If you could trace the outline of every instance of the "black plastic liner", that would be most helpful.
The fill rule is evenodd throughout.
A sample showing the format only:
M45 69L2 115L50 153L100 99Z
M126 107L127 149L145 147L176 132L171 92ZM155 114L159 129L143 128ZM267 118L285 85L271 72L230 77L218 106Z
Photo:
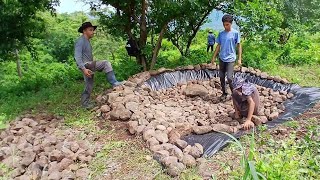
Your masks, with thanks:
M267 127L270 128L274 127L277 125L293 119L306 111L314 106L320 99L320 88L310 87L301 87L296 84L284 84L276 82L272 80L263 79L254 75L247 73L236 72L233 76L240 76L246 79L246 81L265 87L273 89L275 91L285 91L293 93L294 97L284 103L285 107L285 112L281 113L277 120L270 121L266 123ZM148 86L153 90L157 90L169 88L176 86L177 84L193 80L208 80L215 77L219 77L219 70L182 70L184 71L166 72L152 77L144 83ZM217 152L227 145L230 139L227 135L221 133L215 132L202 135L194 135L194 134L184 137L184 140L188 142L188 144L195 145L193 144L197 143L201 144L204 148L204 157L209 157ZM237 138L246 133L240 130L237 134L232 134Z

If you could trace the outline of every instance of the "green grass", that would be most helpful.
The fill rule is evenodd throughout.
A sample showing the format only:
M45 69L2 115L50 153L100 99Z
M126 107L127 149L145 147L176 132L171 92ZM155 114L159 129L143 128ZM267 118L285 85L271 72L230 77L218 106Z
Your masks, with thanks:
M276 138L271 135L270 131L260 132L255 139L256 145L256 150L253 155L255 163L256 170L262 174L268 179L281 179L285 180L296 179L320 179L320 140L320 135L319 120L314 118L315 119L309 119L304 122L293 121L285 123L284 125L297 130L305 130L306 134L300 139L297 138L296 131L289 132L288 137L280 137ZM243 179L244 168L236 167L236 169L228 175L234 179ZM246 148L252 144L245 136L241 140L241 144ZM233 153L234 149L229 147L227 151L229 153ZM308 127L304 127L306 123Z
M272 69L268 71L271 75L278 75L289 80L290 82L300 84L298 85L305 86L320 87L320 66L319 64L317 65L306 65L293 67L291 66L287 66L281 65L276 68Z

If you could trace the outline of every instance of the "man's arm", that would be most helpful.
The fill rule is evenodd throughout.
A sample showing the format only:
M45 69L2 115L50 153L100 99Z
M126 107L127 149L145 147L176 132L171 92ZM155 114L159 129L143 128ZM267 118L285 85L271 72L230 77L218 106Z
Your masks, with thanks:
M218 54L220 50L220 45L219 43L216 47L213 58L212 58L211 62L213 65L215 61Z
M239 43L237 44L238 52L238 65L241 65L242 63L242 47L241 43Z
M251 96L248 96L247 100L248 104L248 111L247 118L244 124L244 129L249 129L255 126L254 125L254 124L251 119L252 119L253 113L254 113L255 103L252 98Z

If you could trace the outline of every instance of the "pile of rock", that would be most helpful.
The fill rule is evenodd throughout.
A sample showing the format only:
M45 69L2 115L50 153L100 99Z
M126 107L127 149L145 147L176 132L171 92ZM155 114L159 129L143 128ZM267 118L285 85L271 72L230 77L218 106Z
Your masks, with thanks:
M14 170L9 175L13 179L19 179L23 180L30 179L49 179L53 180L64 179L85 179L89 176L90 172L87 166L94 156L97 146L83 140L76 140L81 136L81 131L66 129L62 129L58 126L63 119L45 115L35 117L31 115L28 115L24 117L18 118L10 124L10 127L0 133L0 138L1 142L0 147L0 159L8 168ZM3 173L0 169L0 176L8 175Z
M138 74L128 80L124 86L118 87L113 90L100 95L97 99L102 105L98 111L100 115L106 119L128 121L128 128L131 134L141 135L154 155L167 169L169 174L173 176L177 175L187 166L194 166L203 153L203 147L199 144L189 145L180 138L191 133L200 134L205 134L213 131L233 133L237 132L242 126L242 120L237 121L233 117L234 111L231 99L221 102L218 97L222 95L219 78L214 78L208 81L192 81L185 83L180 83L172 88L157 91L153 91L143 83L153 75L173 70L161 68L157 71L146 72ZM280 92L275 92L271 89L257 86L260 93L261 109L261 114L253 118L254 123L258 125L277 118L285 109L283 102L287 99L293 97L293 94L282 91ZM184 70L217 69L216 65L206 64L201 65L189 66L182 68L180 67L175 70ZM237 70L251 73L262 77L271 78L271 77L259 71L251 68L242 68ZM278 82L287 83L287 81L273 76L272 78Z

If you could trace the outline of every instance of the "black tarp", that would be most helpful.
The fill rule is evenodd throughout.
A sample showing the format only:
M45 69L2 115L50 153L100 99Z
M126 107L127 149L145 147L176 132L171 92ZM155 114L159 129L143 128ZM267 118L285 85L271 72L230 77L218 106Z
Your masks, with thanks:
M296 84L284 84L276 82L272 80L263 79L249 73L236 72L233 76L240 76L246 79L246 81L265 87L273 89L275 91L285 91L293 93L294 97L284 103L285 107L285 112L281 113L278 119L271 121L267 122L268 128L272 128L281 123L291 120L296 117L303 113L307 110L313 107L320 99L320 88L310 87L301 87ZM193 80L208 80L215 77L219 77L219 70L181 70L183 71L166 72L152 77L144 83L148 86L153 90L157 90L169 88L176 86L177 84ZM221 133L215 132L202 135L196 135L192 134L185 137L183 139L192 145L195 143L201 144L204 148L204 156L209 157L211 156L221 149L226 146L230 138L226 135ZM240 130L238 133L232 135L238 138L246 132Z

